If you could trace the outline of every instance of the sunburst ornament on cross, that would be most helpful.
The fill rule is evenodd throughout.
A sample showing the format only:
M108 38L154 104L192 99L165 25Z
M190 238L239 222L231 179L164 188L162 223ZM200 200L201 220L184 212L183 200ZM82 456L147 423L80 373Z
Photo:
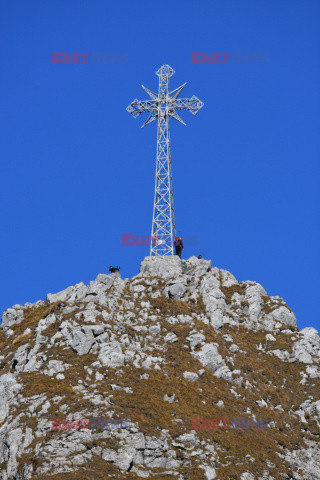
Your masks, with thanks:
M141 114L147 112L149 116L142 126L142 128L157 118L158 118L157 138L157 155L155 189L152 226L150 248L150 256L175 255L174 245L176 234L175 216L174 209L172 183L171 152L169 120L172 117L181 123L186 125L177 112L184 110L188 110L194 115L205 105L195 95L190 98L177 98L186 84L186 83L169 93L169 79L175 72L169 65L165 64L156 73L159 78L159 89L157 94L142 85L145 91L147 92L151 99L142 101L136 99L127 107L127 111L135 118Z

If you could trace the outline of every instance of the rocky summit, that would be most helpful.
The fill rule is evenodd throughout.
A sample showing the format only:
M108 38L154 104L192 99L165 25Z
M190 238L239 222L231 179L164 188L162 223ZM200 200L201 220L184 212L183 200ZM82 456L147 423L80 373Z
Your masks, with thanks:
M211 266L211 261L194 257L184 260L171 257L146 257L142 262L139 275L124 280L118 273L100 274L88 285L81 283L54 294L48 294L46 300L14 306L3 313L0 334L0 479L71 480L129 479L260 480L287 479L320 480L320 387L320 356L318 331L311 327L298 329L294 314L281 297L268 295L262 286L252 281L238 281L228 271Z

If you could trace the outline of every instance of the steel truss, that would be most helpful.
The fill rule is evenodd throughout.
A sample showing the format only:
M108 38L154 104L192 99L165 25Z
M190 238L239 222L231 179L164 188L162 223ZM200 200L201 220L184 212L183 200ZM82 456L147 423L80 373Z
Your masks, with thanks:
M149 116L141 128L158 118L157 139L157 157L155 183L155 189L152 226L150 248L150 256L175 255L174 242L176 235L175 215L174 210L172 182L171 151L169 119L171 117L183 124L186 125L177 112L184 110L188 110L194 115L201 109L204 104L196 97L179 99L178 97L186 83L169 93L169 79L175 72L169 65L165 64L156 72L159 78L159 88L158 95L142 85L143 89L150 95L151 100L140 101L136 99L127 107L127 111L135 118L141 114L147 112Z

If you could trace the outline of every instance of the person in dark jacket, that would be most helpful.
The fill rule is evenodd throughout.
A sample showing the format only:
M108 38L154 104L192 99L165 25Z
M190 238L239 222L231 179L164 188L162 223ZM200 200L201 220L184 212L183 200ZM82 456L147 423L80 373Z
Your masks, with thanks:
M175 242L175 247L176 255L178 255L180 259L181 258L181 254L184 247L183 246L182 238L180 237L176 237Z

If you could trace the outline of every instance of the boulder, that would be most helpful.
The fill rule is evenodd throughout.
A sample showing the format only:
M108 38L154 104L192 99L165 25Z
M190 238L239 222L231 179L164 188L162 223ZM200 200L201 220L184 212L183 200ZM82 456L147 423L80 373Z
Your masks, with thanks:
M199 378L198 374L194 372L190 372L186 371L183 374L183 378L189 381L197 381Z
M290 311L287 307L283 306L282 306L277 309L273 310L270 314L273 320L283 323L289 326L295 327L296 325L296 319L294 313Z
M98 357L99 361L105 366L116 368L116 367L123 366L125 357L122 351L121 345L118 341L114 340L110 342L101 345L100 351Z
M59 302L63 302L67 301L71 303L84 298L86 294L87 290L87 287L82 281L74 286L71 286L59 292L54 294L48 293L46 299L49 303Z
M186 282L185 282L177 281L179 282L175 282L168 285L165 290L165 294L169 296L171 298L173 298L177 300L181 300L186 292L187 288Z
M171 256L170 255L166 256L149 256L145 257L141 264L140 269L140 274L143 276L157 276L166 279L177 277L182 273L182 266L181 261L179 257L175 255Z
M299 336L298 340L294 343L293 350L294 359L304 363L310 364L314 362L314 361L319 362L320 358L319 335L316 329L312 327L306 327L299 332Z
M9 412L10 403L23 386L18 384L14 375L10 373L6 374L0 375L0 424L5 420Z
M203 345L201 349L197 352L193 352L192 355L199 360L202 365L210 370L215 371L220 367L226 365L222 357L218 352L217 345L212 343L208 343Z
M209 271L211 270L211 260L199 259L195 256L191 256L188 260L181 260L183 273L187 275L195 276L199 277L204 275Z
M13 332L10 327L18 324L23 320L24 314L22 309L19 309L9 308L2 314L1 321L1 327L6 336L8 337L13 334Z
M91 330L90 329L86 330L86 326L81 328L77 328L73 329L72 334L72 338L71 345L72 349L78 353L79 355L88 354L91 349L91 348L95 342L95 339L93 334Z

